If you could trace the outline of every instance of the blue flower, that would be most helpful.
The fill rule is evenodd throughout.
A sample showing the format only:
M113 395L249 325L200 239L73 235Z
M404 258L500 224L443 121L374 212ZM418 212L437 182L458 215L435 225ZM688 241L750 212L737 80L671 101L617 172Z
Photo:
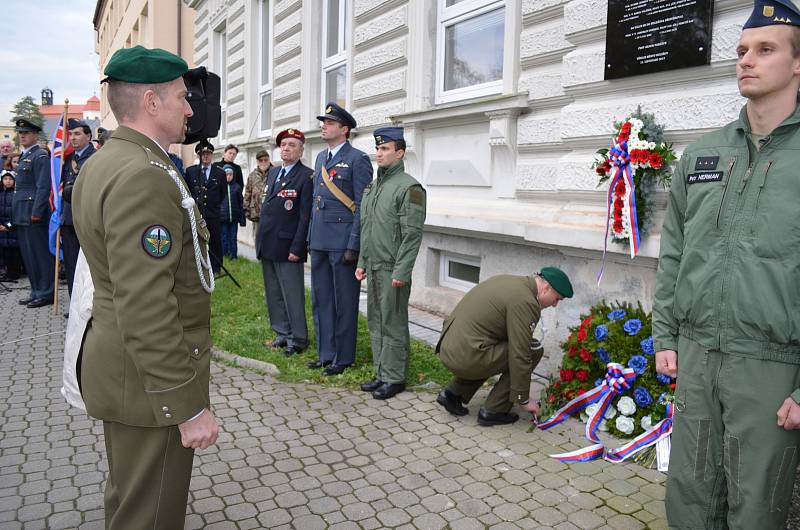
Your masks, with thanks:
M654 355L655 353L653 341L653 337L651 336L640 342L641 349L644 354L648 355Z
M596 327L595 332L595 339L599 342L605 340L608 336L608 328L604 325L601 324Z
M640 407L647 407L653 403L653 398L646 388L642 387L636 387L633 392L634 398L635 403Z
M634 336L640 331L642 327L642 322L638 319L630 319L624 323L623 328L626 333L630 336Z
M600 347L601 348L598 348L596 352L599 358L602 362L603 364L607 364L609 362L610 358L609 354L608 353L604 348Z
M664 374L658 373L656 375L656 379L663 384L668 385L672 383L672 377L669 376Z
M595 388L596 387L601 385L604 381L605 380L601 378L597 378L594 384Z
M628 363L628 367L632 368L636 374L640 375L644 373L647 367L648 361L644 356L639 355L635 355L630 359Z
M612 321L624 319L626 315L626 311L623 309L615 309L608 314L608 320Z

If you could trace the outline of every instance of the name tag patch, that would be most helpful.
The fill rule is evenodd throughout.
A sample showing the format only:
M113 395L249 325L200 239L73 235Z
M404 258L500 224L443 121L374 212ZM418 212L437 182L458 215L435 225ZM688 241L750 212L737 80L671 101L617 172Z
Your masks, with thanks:
M722 180L724 172L720 171L707 171L709 172L693 173L687 175L687 184L691 184L713 182L719 182Z

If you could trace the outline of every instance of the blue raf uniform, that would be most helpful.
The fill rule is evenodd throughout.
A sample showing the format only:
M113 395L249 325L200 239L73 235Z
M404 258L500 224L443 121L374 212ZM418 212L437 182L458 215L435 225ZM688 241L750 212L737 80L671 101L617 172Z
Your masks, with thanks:
M80 247L73 223L72 208L72 191L80 170L87 159L97 151L90 141L80 152L74 152L66 159L62 168L61 183L63 190L60 222L61 228L61 242L63 253L64 264L66 271L68 283L68 291L71 297L75 271ZM86 123L80 120L70 119L68 126L70 130L80 127L89 127Z
M312 285L314 320L317 331L320 365L330 364L326 370L327 375L338 374L355 362L355 351L360 284L355 278L357 256L360 249L360 219L359 210L364 189L372 180L373 168L368 156L346 141L339 146L322 150L315 161L312 213L309 234L309 247L311 251ZM348 126L351 130L356 127L356 121L346 110L334 103L328 103L325 114L317 117L320 121L333 120ZM322 170L324 166L333 183L355 206L354 213L331 192L323 181Z
M313 171L299 160L291 164L271 168L268 173L259 216L258 230L255 243L257 256L261 262L264 281L266 302L271 326L276 335L272 345L277 347L285 346L284 353L288 356L304 351L308 344L308 336L305 309L304 265L307 255L307 237L311 212ZM298 129L287 129L278 134L276 141L278 147L284 138L293 138L304 144L305 136ZM290 254L297 257L297 261L289 261Z
M50 175L50 162L47 152L37 143L22 152L16 174L16 189L12 207L12 222L17 228L20 249L25 267L31 284L31 294L29 299L21 300L19 304L25 304L29 307L39 307L52 304L54 293L54 262L49 250L49 238L48 233L51 211L49 200L51 190ZM17 119L15 123L17 132L31 132L40 133L42 128L26 119Z
M186 168L185 177L191 193L207 225L209 233L209 252L214 273L219 273L223 251L222 247L220 217L220 211L226 179L224 170L217 165L203 166L202 162ZM205 152L214 153L214 146L207 140L201 140L195 148L195 152L200 156Z

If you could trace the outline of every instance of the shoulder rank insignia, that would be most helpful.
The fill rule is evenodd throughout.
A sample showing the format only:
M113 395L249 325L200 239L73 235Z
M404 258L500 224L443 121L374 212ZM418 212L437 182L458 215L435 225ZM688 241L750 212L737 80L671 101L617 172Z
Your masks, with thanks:
M151 225L145 229L142 235L141 241L144 251L149 255L155 258L161 258L166 256L171 249L172 243L172 238L167 228L162 225Z

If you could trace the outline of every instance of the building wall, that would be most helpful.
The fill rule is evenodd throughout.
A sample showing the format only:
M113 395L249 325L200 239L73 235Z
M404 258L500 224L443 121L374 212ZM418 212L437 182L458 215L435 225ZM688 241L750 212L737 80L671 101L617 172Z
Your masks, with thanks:
M442 255L464 256L480 266L480 280L502 273L529 274L548 264L562 266L574 280L575 298L544 314L548 330L545 343L552 349L588 306L602 299L638 302L650 308L666 193L656 193L654 224L636 259L631 261L625 248L609 245L603 281L598 288L596 278L604 251L605 189L597 187L591 164L595 151L609 143L613 124L641 105L665 125L667 138L679 152L693 139L736 118L743 103L735 83L735 45L752 3L745 0L715 1L711 65L604 82L603 78L607 0L508 0L504 1L503 74L497 93L447 102L437 93L438 0L349 0L347 7L347 106L359 123L351 143L370 154L374 151L371 131L392 121L405 125L408 145L406 169L424 183L429 194L426 232L414 272L411 303L447 314L464 292L442 284ZM322 0L274 0L272 115L270 131L253 133L257 93L252 74L259 66L253 43L256 0L185 0L197 12L195 34L195 63L228 68L225 135L216 143L234 142L244 148L238 159L248 170L254 167L253 156L277 131L290 126L304 129L309 139L304 160L309 165L322 146L315 117L322 107ZM214 28L229 27L229 50L224 60L213 57Z
M184 4L182 0L97 0L94 18L95 36L95 49L99 56L100 73L104 70L107 63L116 50L140 45L150 48L161 48L181 56L193 68L193 55L194 11ZM106 94L107 84L99 84L100 94L100 108L99 115L101 126L107 129L117 128L117 123L108 104ZM195 155L190 147L179 148L175 146L172 150L180 153L185 161L191 161Z

